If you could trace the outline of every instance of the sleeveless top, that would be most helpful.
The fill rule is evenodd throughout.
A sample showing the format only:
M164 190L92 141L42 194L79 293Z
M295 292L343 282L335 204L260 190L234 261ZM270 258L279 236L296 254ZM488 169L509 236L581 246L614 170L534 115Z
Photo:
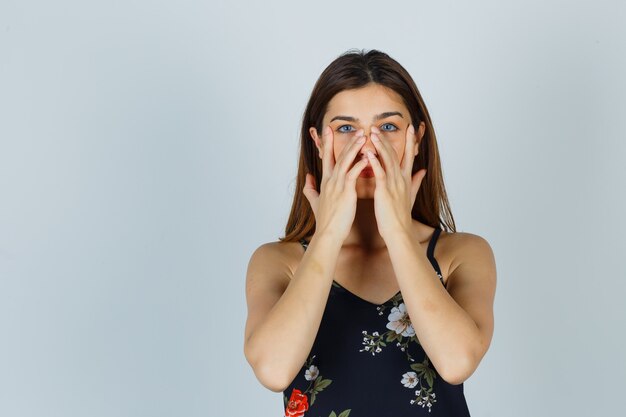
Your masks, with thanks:
M351 417L470 416L463 389L463 384L453 385L442 379L424 351L413 328L400 292L381 305L364 300L333 280L326 306L315 341L301 370L283 393L285 417ZM443 278L438 264L433 255L435 244L441 230L436 228L428 244L427 256L443 285ZM301 238L300 242L306 251L309 242Z

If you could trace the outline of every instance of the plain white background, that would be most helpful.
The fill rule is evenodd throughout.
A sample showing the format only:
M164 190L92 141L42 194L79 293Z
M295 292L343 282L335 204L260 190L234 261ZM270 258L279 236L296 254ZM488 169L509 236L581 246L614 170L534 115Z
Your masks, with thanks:
M498 279L495 307L495 334L489 351L464 388L472 416L565 416L614 415L621 409L626 371L624 330L626 278L624 265L626 129L622 123L626 108L626 6L620 1L413 2L321 1L302 5L295 2L157 1L0 1L0 416L280 416L283 398L259 385L242 352L246 309L244 285L247 262L255 247L282 236L294 191L299 125L306 101L319 74L338 55L350 48L381 49L399 61L413 76L430 111L438 138L445 180L458 230L478 234L489 241L496 255Z

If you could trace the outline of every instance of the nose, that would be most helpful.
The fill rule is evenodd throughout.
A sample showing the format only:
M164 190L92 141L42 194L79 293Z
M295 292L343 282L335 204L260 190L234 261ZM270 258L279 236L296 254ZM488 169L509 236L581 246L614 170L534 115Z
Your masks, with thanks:
M371 138L371 132L365 132L364 137L365 135L366 141L361 147L359 152L361 157L363 158L367 158L367 150L372 151L373 155L377 155L377 151L375 146L373 144Z

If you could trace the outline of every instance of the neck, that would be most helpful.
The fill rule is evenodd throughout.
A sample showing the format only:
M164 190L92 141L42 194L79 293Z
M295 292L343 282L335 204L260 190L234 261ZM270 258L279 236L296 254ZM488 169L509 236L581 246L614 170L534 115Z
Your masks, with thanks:
M358 199L354 221L350 231L343 243L343 248L356 248L371 252L382 250L386 250L386 243L378 231L374 208L374 199ZM418 222L414 221L414 230L417 236L418 232L417 228Z
M350 231L343 244L344 247L357 247L368 251L386 249L386 243L380 234L378 229L373 207L373 200L358 200L355 218Z

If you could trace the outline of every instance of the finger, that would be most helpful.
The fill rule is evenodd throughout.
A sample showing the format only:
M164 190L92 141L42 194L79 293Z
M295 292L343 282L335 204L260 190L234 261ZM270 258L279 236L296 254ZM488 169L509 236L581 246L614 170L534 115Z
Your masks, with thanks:
M377 157L371 151L368 151L367 154L370 164L375 175L376 186L382 185L382 184L385 179L386 173Z
M317 186L315 177L310 173L307 172L305 178L305 185L303 189L305 193L310 192L310 194L315 195L320 195L317 191Z
M426 167L425 169L421 169L414 174L412 178L411 187L411 194L412 198L411 201L414 202L417 195L421 186L422 181L426 175L427 171Z
M382 163L384 166L388 175L393 175L394 170L393 166L395 165L399 166L399 162L395 150L392 149L390 144L380 136L380 132L377 128L373 126L370 134L372 141L377 149L379 157L379 163L382 159Z
M362 170L367 166L369 161L368 158L365 158L356 163L347 173L345 183L350 186L354 186Z
M414 152L416 139L415 132L413 125L411 124L406 132L405 139L405 145L404 154L401 165L402 171L405 176L410 176L415 155Z
M323 169L323 173L329 174L335 166L333 149L334 147L333 143L334 141L333 133L330 124L324 128L322 135L323 153L322 157Z
M349 145L345 146L341 153L337 162L336 168L339 172L344 173L348 170L350 166L355 159L356 155L359 151L365 142L364 133L364 129L359 129L354 136L350 139L351 141Z
M317 208L319 199L319 193L316 188L316 184L315 179L313 175L307 172L305 179L305 185L303 188L303 193L308 201L315 216L317 212Z

